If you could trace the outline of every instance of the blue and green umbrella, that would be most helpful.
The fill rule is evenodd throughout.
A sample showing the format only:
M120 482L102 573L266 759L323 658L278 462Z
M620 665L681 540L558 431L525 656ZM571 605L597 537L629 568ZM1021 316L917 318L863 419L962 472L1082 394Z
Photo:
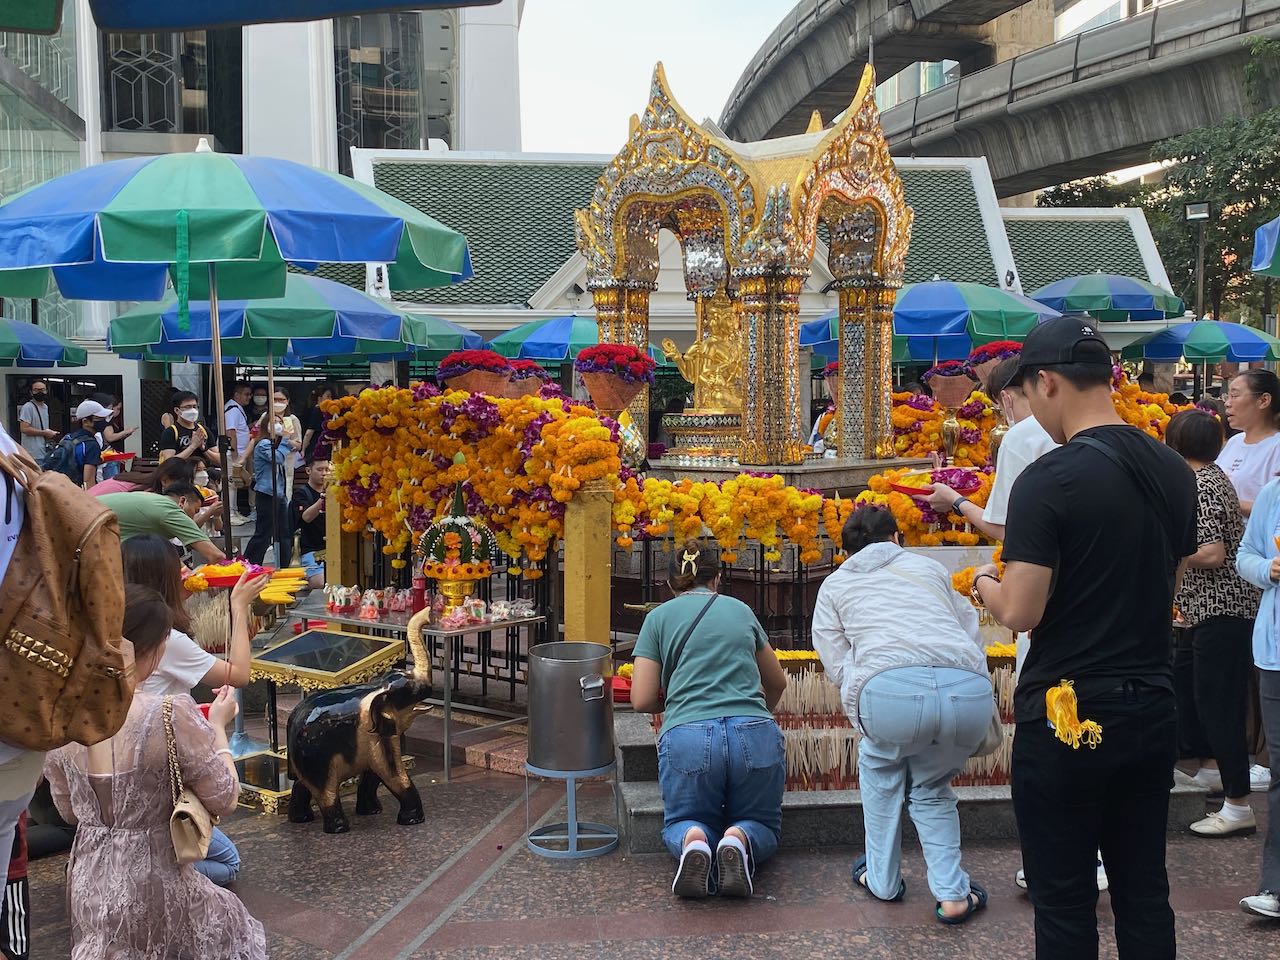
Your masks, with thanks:
M0 365L4 366L63 367L78 367L87 365L87 351L59 335L32 323L22 322L7 318L0 318Z
M1280 340L1260 330L1235 323L1202 320L1181 323L1146 336L1124 347L1121 352L1122 358L1128 360L1144 359L1159 362L1174 362L1181 359L1191 363L1209 364L1225 361L1244 363L1263 361L1280 361Z
M1280 276L1280 217L1258 228L1255 232L1255 242L1251 268L1254 273L1274 277Z
M95 300L161 300L171 271L179 298L208 299L209 274L215 279L219 296L242 299L284 296L286 262L308 267L320 262L388 264L388 282L393 291L445 286L472 276L466 238L404 202L353 179L286 160L215 153L203 144L194 152L117 160L80 169L28 189L0 202L0 296L33 298L46 292L50 276L67 298Z
M571 360L583 349L599 344L598 324L595 319L572 314L560 317L546 318L527 322L497 336L490 341L489 348L509 359L519 358L550 362ZM649 354L659 366L670 366L661 350L650 344Z
M1183 301L1168 290L1150 282L1132 277L1099 272L1065 278L1037 289L1030 294L1031 298L1064 313L1087 313L1100 321L1159 320L1182 316L1185 308Z
M224 301L220 305L223 363L258 363L277 358L290 367L311 360L349 358L378 361L413 359L438 360L450 351L483 347L483 340L477 333L438 317L404 313L391 304L336 281L290 273L284 298ZM111 321L108 336L109 348L127 358L162 360L190 359L195 362L212 362L211 312L207 300L190 303L189 321L184 330L177 298L171 293L161 303L141 304Z

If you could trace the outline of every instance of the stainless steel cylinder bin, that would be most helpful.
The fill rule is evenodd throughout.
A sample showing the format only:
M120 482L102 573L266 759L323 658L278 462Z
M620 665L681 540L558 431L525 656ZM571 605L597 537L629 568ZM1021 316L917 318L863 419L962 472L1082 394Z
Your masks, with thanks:
M528 763L531 768L565 772L597 770L614 762L613 703L610 679L612 675L612 651L609 646L591 642L564 641L539 644L529 649L528 692Z

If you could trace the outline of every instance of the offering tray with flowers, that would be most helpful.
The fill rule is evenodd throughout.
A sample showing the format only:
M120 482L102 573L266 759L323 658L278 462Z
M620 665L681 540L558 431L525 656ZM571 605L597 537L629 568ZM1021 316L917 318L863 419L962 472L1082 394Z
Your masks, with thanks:
M260 565L241 560L237 560L229 563L217 564L206 564L196 570L184 583L188 590L195 590L211 588L233 588L245 573L255 576L275 573L274 568ZM202 577L204 584L203 588L194 580Z
M973 493L981 487L982 481L976 472L968 469L953 467L915 474L906 474L888 485L891 490L913 497L928 497L932 491L932 485L936 483L945 484L962 495Z

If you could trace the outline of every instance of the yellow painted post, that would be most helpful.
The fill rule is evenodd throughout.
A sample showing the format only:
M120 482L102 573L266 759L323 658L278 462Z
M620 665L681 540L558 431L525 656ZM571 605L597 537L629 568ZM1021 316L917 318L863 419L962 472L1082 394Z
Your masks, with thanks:
M598 480L587 482L567 505L565 520L563 615L564 636L567 641L587 641L609 645L611 632L612 492L607 483Z
M332 585L356 585L358 565L358 535L342 531L342 511L336 495L336 487L330 486L326 493L325 516L326 543L325 558L325 583Z

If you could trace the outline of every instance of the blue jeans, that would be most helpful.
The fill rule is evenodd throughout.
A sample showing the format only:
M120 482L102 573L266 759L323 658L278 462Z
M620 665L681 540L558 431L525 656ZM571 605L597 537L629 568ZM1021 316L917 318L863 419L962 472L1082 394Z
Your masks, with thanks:
M194 868L218 886L224 887L233 882L238 874L241 864L240 856L234 844L221 830L215 827L212 832L206 859L193 864Z
M864 734L859 744L859 774L864 818L868 888L877 898L890 899L898 893L901 879L901 822L904 797L926 861L930 888L937 900L963 901L970 892L969 876L961 869L959 821L956 798L950 783L985 736L992 715L993 697L990 679L967 670L923 666L892 669L873 676L862 689L859 704L859 721Z
M785 775L783 736L774 719L754 717L728 717L683 724L663 731L658 747L659 778L664 804L664 840L674 857L681 855L683 838L690 828L701 828L714 850L728 827L738 827L748 838L753 868L768 859L777 848L781 830L781 808Z

